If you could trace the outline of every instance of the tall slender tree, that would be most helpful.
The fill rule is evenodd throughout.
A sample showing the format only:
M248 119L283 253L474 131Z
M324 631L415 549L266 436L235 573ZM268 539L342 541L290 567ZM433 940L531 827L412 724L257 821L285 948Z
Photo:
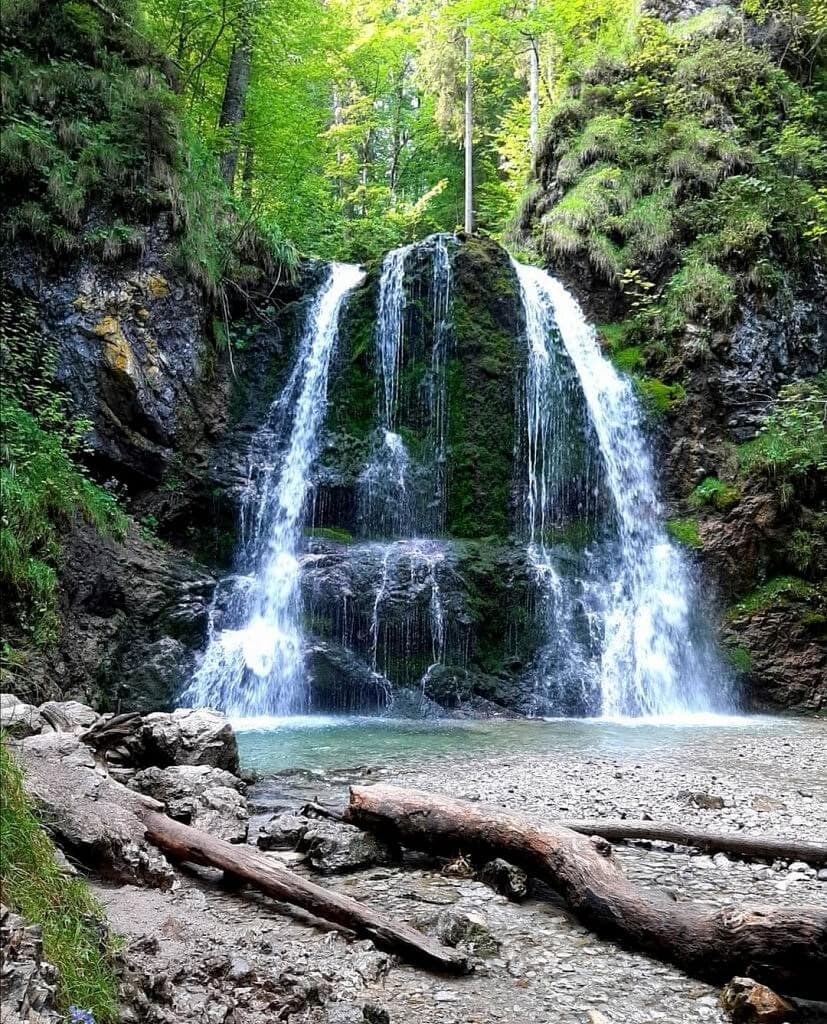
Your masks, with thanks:
M465 177L464 198L464 229L467 234L472 234L474 230L474 213L473 150L473 129L474 125L473 102L473 83L472 46L470 30L470 21L466 21L465 35L465 103L464 126Z
M236 172L240 141L240 128L244 115L253 55L253 17L256 0L243 0L236 38L231 52L218 124L219 130L224 130L226 137L225 147L220 157L220 167L222 176L228 185L232 186Z

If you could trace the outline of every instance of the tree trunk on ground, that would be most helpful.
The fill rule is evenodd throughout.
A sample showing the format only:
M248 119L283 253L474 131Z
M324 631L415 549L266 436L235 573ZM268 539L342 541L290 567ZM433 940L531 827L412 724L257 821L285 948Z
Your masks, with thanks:
M814 906L783 907L759 906L713 908L676 903L668 897L639 887L623 875L607 848L571 830L555 825L541 826L519 816L454 799L392 786L352 787L345 820L413 848L451 855L461 852L485 860L500 856L554 887L564 897L576 915L596 933L675 964L694 975L718 982L744 974L787 992L807 996L822 992L827 964L827 909Z
M468 971L467 958L403 923L393 921L354 899L324 888L274 863L271 859L247 846L230 844L154 811L149 810L141 815L147 839L176 859L219 868L236 878L241 879L270 896L303 909L322 919L343 926L372 941L378 946L428 967L456 973Z
M722 852L768 860L800 860L815 865L827 864L827 843L790 840L772 837L759 837L742 834L711 833L664 822L642 821L614 821L591 820L587 821L560 821L557 825L587 835L598 835L612 842L627 840L658 840L696 848L705 852Z
M465 41L465 104L464 137L465 172L464 195L464 229L467 234L472 234L474 230L473 191L473 90L472 49L470 33L470 26L466 24Z
M239 129L243 119L252 61L252 26L253 0L248 0L243 13L237 37L230 57L218 127L227 130L226 147L220 158L220 166L221 174L228 186L232 187L238 162L239 140Z

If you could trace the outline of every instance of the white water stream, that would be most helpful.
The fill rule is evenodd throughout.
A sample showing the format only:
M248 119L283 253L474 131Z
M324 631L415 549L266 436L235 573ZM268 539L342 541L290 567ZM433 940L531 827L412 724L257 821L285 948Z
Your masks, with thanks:
M543 270L514 262L525 310L528 349L525 398L527 440L525 529L531 559L546 610L552 656L540 659L540 673L556 672L569 683L577 679L589 712L609 717L698 713L726 705L726 678L701 617L695 583L684 555L665 533L651 457L644 437L640 408L630 381L620 375L602 353L595 333L569 291ZM614 520L613 536L595 541L587 552L582 575L565 574L546 538L553 505L554 468L560 441L555 428L571 411L558 367L561 347L576 372L599 453Z
M182 699L184 703L222 708L231 717L292 714L306 710L307 695L304 671L298 550L310 481L310 471L318 450L319 435L326 408L329 369L338 334L339 313L349 293L365 276L358 267L335 263L310 308L292 372L261 433L269 447L283 445L283 455L264 467L255 498L258 502L252 535L247 544L251 576L242 577L230 602L242 622L235 628L214 629L202 664ZM263 449L262 438L253 438L251 453Z

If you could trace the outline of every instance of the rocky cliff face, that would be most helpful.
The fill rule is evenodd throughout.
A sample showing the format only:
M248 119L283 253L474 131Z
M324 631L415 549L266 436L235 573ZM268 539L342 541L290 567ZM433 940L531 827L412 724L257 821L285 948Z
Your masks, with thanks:
M168 706L191 672L205 640L207 614L218 573L230 562L235 536L238 494L246 478L246 440L288 364L298 306L314 279L315 268L305 267L296 286L264 282L248 301L230 307L229 332L224 331L211 297L176 268L168 254L173 245L164 217L147 232L142 257L110 262L86 258L59 263L24 245L6 252L2 265L6 308L20 311L56 355L55 382L67 393L73 414L91 422L87 458L92 476L115 492L133 520L123 541L103 537L78 519L64 536L59 567L60 634L56 646L38 651L12 630L5 638L24 649L4 674L3 686L31 699L79 696L107 707L147 710Z

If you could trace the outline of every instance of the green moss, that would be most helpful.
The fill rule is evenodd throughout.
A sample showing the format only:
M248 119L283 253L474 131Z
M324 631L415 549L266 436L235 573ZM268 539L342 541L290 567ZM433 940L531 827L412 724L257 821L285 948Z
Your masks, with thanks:
M728 661L732 668L738 673L742 675L747 675L751 672L752 666L752 659L751 652L745 647L726 648L725 653Z
M724 511L734 506L740 501L741 495L739 489L733 485L727 484L715 477L708 477L697 486L690 494L688 500L689 506L696 509L706 506L713 506L719 510Z
M624 344L627 330L627 324L623 321L619 322L600 324L597 329L600 336L605 345L612 351L622 348Z
M653 377L635 378L639 393L647 410L654 416L662 416L674 410L685 399L686 393L682 385L678 383L669 385Z
M776 576L740 599L728 610L728 618L733 619L752 615L768 608L777 603L792 600L809 600L818 596L818 589L812 584L800 578L791 576Z
M91 894L84 881L64 874L55 857L54 847L38 822L23 789L22 773L0 737L0 775L3 785L3 798L0 802L0 877L4 902L29 921L42 926L44 958L59 969L58 991L60 1007L65 1011L72 1005L92 1011L97 1024L108 1024L118 1019L118 986L114 963L115 942L105 932L103 910Z
M349 544L354 542L354 537L350 532L342 528L324 527L305 528L304 533L305 537L326 540L342 544Z
M516 278L504 252L489 240L476 239L465 242L457 251L454 261L452 301L453 348L447 371L448 422L447 444L450 469L446 522L449 533L457 537L505 537L509 531L514 441L513 395L516 384L521 309Z
M668 534L676 541L684 546L696 549L703 548L703 543L700 537L697 520L690 518L676 518L667 521L666 526Z
M641 368L644 362L644 358L641 346L627 346L611 353L611 359L614 364L622 373L633 374Z

